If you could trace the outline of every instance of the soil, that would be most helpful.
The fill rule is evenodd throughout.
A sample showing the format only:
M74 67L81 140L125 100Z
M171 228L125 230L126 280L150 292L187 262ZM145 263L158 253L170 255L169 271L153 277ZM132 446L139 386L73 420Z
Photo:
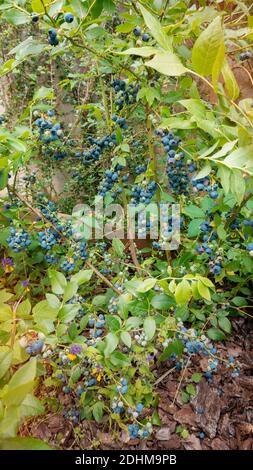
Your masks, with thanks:
M197 394L187 403L183 403L178 388L181 372L174 372L167 374L172 365L165 363L154 370L155 374L160 381L155 390L160 396L158 411L161 422L160 427L154 427L152 438L141 442L139 439L129 440L128 434L123 431L117 435L113 430L109 430L106 422L99 425L85 420L81 423L78 435L74 433L72 424L66 420L58 413L49 413L41 418L34 419L25 424L20 432L24 436L34 436L47 442L53 447L64 449L98 449L102 450L119 449L185 450L253 450L253 321L240 318L233 321L233 333L228 341L224 343L218 343L218 357L226 359L230 355L235 355L241 366L239 378L232 378L230 370L221 361L217 371L213 376L213 381L210 385L204 377L197 386ZM186 370L182 386L186 384L193 372L205 370L205 363L206 359L196 355ZM189 433L187 438L182 438L176 431L177 425L182 425ZM62 406L71 398L65 395L59 395L59 399ZM205 438L199 439L200 432L205 433Z

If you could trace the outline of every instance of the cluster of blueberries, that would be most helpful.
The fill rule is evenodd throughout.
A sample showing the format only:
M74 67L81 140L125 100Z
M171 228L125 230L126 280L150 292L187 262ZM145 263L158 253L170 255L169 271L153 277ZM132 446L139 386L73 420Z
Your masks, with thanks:
M147 165L145 164L141 164L143 165L137 165L135 168L135 172L138 176L139 175L143 173L146 172L147 168Z
M44 344L43 340L39 339L31 343L27 346L25 350L27 354L32 355L36 355L41 353L43 349L44 345Z
M99 338L103 334L105 326L105 318L103 314L99 314L97 319L93 317L90 317L88 324L88 326L90 329L89 333L90 337L91 338L87 340L87 345L90 346L96 347L96 342L98 337Z
M69 419L71 421L75 424L78 424L80 419L80 410L76 408L70 408L72 409L64 410L63 412L63 416L65 419Z
M113 296L109 301L108 308L108 310L110 314L116 314L118 311L118 302L117 298Z
M153 248L158 250L166 248L165 247L165 242L171 239L172 233L180 230L180 227L182 227L184 223L184 219L183 217L179 217L179 218L171 216L167 214L160 214L160 230L161 234L160 239L159 241L153 241L152 244ZM156 289L159 286L155 286L155 291Z
M134 35L137 37L138 37L142 36L142 40L145 42L148 42L150 38L149 34L147 33L143 33L142 35L142 31L140 27L136 26L133 31Z
M126 122L126 118L124 117L116 117L118 116L114 114L112 117L112 121L121 128L125 130L128 129L128 126Z
M112 258L110 253L105 253L107 252L103 253L103 256L106 267L101 269L101 272L106 275L111 274L112 270L110 267L112 264Z
M66 274L70 274L75 270L76 266L76 265L75 261L77 260L77 256L76 255L72 255L74 256L63 260L60 265L60 269L66 273Z
M28 233L23 229L17 229L13 226L11 226L10 229L10 234L6 241L9 247L16 253L18 253L26 249L31 245L32 241Z
M147 345L148 339L145 333L143 332L139 333L141 334L135 334L134 338L139 345L143 347L146 347Z
M166 161L166 171L169 183L170 189L176 194L186 194L188 189L189 181L189 173L192 168L193 172L195 168L193 164L187 165L185 162L185 156L183 152L178 152L178 147L181 141L181 139L173 134L173 132L169 131L165 131L158 129L156 132L157 135L161 136L161 141L164 147L167 156Z
M47 228L43 231L38 232L38 241L41 247L42 248L48 251L51 251L54 246L58 243L59 235L56 231L50 228Z
M212 380L212 375L214 371L216 371L219 364L219 360L216 355L217 354L217 350L212 343L208 337L204 334L198 331L193 328L187 329L180 320L177 324L178 329L177 338L183 343L184 347L184 352L186 355L201 354L208 358L207 369L205 373L206 378L210 383ZM230 356L229 361L228 359L227 367L232 369L232 377L239 376L240 366L237 362L236 364L234 357ZM174 353L170 357L172 361L176 362L176 366L177 370L181 370L184 360L178 360ZM162 346L167 347L169 343L173 341L170 337Z
M135 205L142 204L148 205L151 201L153 197L156 192L158 186L156 182L155 181L151 181L145 186L138 185L134 185L134 186L131 193L131 204Z
M215 183L212 187L209 175L205 177L200 179L194 179L192 180L193 190L194 192L198 192L207 191L212 199L216 199L218 198L218 194L217 190L218 188L218 184ZM195 167L194 170L196 169Z
M94 139L93 137L89 137L88 140L91 145L93 145L93 147L91 150L83 152L83 162L84 164L88 164L93 161L98 161L101 156L102 152L107 149L110 148L114 147L117 143L116 135L117 134L113 133L110 135L105 136L101 139Z
M42 149L42 154L44 155L53 157L56 161L60 161L64 159L68 154L63 148L59 148L51 147L47 146L47 147Z
M4 123L5 119L4 115L0 115L0 125Z
M218 236L217 232L213 230L212 224L213 214L209 211L207 211L207 215L208 215L210 220L207 220L200 225L200 230L202 234L202 238L203 242L201 245L196 245L196 250L198 254L207 254L210 260L209 265L210 272L216 275L220 275L222 268L222 257L218 255L218 256L213 255L213 250L209 243L216 240Z
M50 28L48 31L48 43L53 46L57 46L59 44L59 40L57 36L57 31L54 29L56 28ZM72 23L74 19L74 15L73 17L72 13L66 13L64 16L64 18L65 22L70 23Z
M105 196L107 192L111 191L114 185L114 184L118 182L120 177L120 173L124 167L121 165L117 164L114 169L110 170L106 170L105 173L104 179L102 180L100 184L99 195L101 196ZM116 196L122 192L122 187L117 188L113 193L112 195L115 199ZM125 179L123 175L122 180L123 182Z
M130 438L130 439L143 438L143 439L147 438L151 435L153 431L152 428L152 424L149 422L147 422L144 427L140 427L140 425L136 423L128 425L128 431Z
M135 103L137 94L140 88L140 85L137 85L133 83L131 83L128 85L126 80L122 80L118 78L113 80L111 84L116 94L115 105L118 111L122 109L124 105L129 105Z
M48 144L52 142L58 141L63 138L63 131L61 127L61 124L57 122L57 123L53 124L51 120L41 116L34 121L34 126L38 127L39 133L39 137L42 142L46 144ZM50 109L47 113L48 117L50 117L54 116L54 111Z
M30 175L26 175L23 177L23 181L25 181L25 185L27 188L31 185L35 184L36 180L36 172L37 171L33 170Z
M173 132L157 129L156 133L161 137L161 140L167 155L166 166L166 170L170 189L176 194L187 194L190 182L189 174L194 173L197 168L195 163L190 160L185 161L185 157L184 152L179 152L178 147L181 141L179 137L175 136ZM209 175L200 179L192 178L191 183L193 187L193 191L196 192L207 191L212 199L218 199L218 184L212 185Z
M59 40L57 36L57 30L56 32L55 28L50 28L48 31L48 43L53 46L57 46L59 44Z

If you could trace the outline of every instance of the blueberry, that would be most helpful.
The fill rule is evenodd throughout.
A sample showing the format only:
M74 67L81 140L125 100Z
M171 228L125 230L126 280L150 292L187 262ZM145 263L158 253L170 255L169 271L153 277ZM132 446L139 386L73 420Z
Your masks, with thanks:
M211 191L210 193L210 197L213 199L217 199L218 197L218 192L216 191Z
M70 23L72 23L74 19L74 17L72 13L66 13L64 16L64 18L65 22Z
M39 20L39 15L37 13L33 12L31 15L32 21L33 23L37 23Z
M135 36L139 37L141 34L141 28L137 26L137 27L134 28L133 32Z
M150 38L148 34L146 33L144 33L142 37L142 39L144 42L148 42Z
M50 28L48 31L49 36L53 38L54 36L56 39L57 33L57 32L54 28Z
M142 412L144 406L142 405L144 404L139 403L138 405L137 403L136 410L139 414L140 413Z

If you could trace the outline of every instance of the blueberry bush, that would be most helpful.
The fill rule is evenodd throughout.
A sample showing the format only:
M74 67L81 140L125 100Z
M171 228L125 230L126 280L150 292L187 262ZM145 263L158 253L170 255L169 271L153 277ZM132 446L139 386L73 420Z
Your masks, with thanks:
M196 394L199 381L206 381L210 385L221 364L226 364L227 375L237 381L242 366L235 356L227 354L225 347L237 318L249 318L252 305L253 239L253 133L252 92L240 86L241 75L252 83L252 62L253 14L250 2L153 0L130 1L112 0L2 0L0 4L0 35L2 44L0 68L2 102L5 109L0 118L0 248L1 252L0 309L0 448L49 448L46 443L22 433L23 426L40 416L58 412L70 423L77 443L83 421L93 421L115 439L124 434L125 442L149 441L160 426L158 383L169 374L175 374L178 384L174 399L188 403ZM99 224L94 214L99 197L107 209L113 203L120 203L124 215L128 205L141 211L136 232L130 240L124 234L117 238L87 236ZM165 204L180 206L180 242L171 250L167 248L175 222L173 213L162 214L159 227L169 227L153 240L151 232L156 220L154 202L158 208ZM82 236L77 234L76 223L81 216L79 204L88 204L90 209L83 217ZM185 380L185 371L195 363L191 380ZM180 425L177 430L182 440L187 437L187 429ZM111 214L104 210L102 223L109 222ZM225 345L221 356L219 344ZM206 436L200 429L200 440Z

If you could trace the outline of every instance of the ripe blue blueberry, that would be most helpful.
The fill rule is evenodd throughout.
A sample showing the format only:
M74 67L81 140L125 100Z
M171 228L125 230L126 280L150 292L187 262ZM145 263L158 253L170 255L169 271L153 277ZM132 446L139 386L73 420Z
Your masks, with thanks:
M133 32L136 37L139 37L141 34L141 28L137 26L137 27L134 28Z
M68 14L67 12L64 16L64 20L68 23L72 23L74 19L74 18L73 14L68 12Z
M142 39L144 42L148 42L150 38L148 33L144 33L142 37Z

